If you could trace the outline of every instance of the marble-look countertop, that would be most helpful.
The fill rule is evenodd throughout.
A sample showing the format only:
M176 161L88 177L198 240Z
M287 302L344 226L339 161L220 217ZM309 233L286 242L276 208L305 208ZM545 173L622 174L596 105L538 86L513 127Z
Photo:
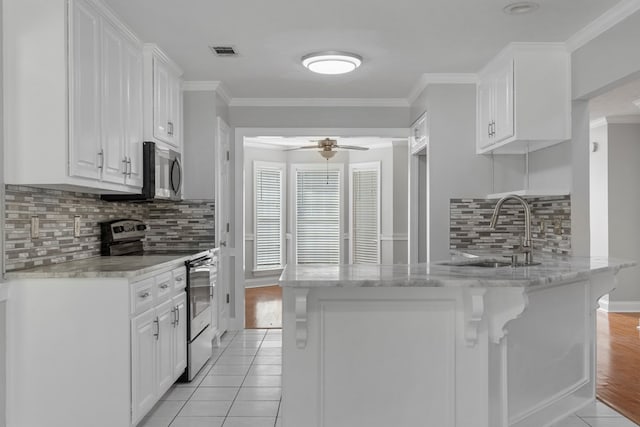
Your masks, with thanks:
M287 265L280 278L279 283L282 287L318 288L327 287L515 287L546 286L564 282L585 279L596 273L611 272L617 273L618 269L634 266L636 262L602 257L576 257L547 256L536 259L540 265L513 267L509 266L496 268L455 265L447 265L451 260L426 264L394 265ZM452 259L458 264L473 263L482 260L505 260L502 256L484 255L476 258L456 257Z
M8 272L4 275L7 280L30 278L34 279L55 278L131 278L174 266L178 267L199 252L195 251L193 255L152 255L130 256L101 256L55 264Z

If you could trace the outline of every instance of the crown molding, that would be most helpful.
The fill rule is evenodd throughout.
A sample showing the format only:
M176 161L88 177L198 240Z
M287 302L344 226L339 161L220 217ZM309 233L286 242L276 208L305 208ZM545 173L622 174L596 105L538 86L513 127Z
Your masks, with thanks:
M640 124L640 114L633 115L628 115L610 116L602 117L590 121L590 128L592 129L611 124Z
M230 106L239 107L409 107L407 100L400 98L233 98L229 104Z
M477 84L477 74L473 73L426 73L421 75L418 81L414 86L408 96L407 101L410 106L418 97L427 86L431 84Z
M230 104L232 100L226 87L222 82L218 81L185 81L183 84L183 91L211 91L215 92L223 99L226 104Z
M603 33L610 29L640 9L640 0L624 0L619 3L588 24L573 35L566 41L567 51L572 52L580 48Z

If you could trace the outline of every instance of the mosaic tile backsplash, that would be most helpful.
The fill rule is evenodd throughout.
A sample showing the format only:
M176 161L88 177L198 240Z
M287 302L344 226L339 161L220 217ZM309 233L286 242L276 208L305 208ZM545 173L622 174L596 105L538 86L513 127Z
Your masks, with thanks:
M100 255L100 222L114 219L131 218L145 221L150 225L145 247L161 249L178 249L211 248L214 244L214 203L210 201L157 202L149 203L107 202L100 199L98 195L21 186L7 185L5 189L5 267L7 271L86 258ZM37 216L39 221L39 237L31 239L31 216ZM74 237L73 229L75 216L80 216L80 237Z
M512 201L506 202L503 206L496 230L490 230L489 225L497 199L450 199L450 248L459 250L470 249L512 249L520 247L522 238L524 234L524 213L520 204ZM569 195L563 196L553 196L526 198L531 210L532 222L532 236L534 251L556 254L571 254L571 200Z

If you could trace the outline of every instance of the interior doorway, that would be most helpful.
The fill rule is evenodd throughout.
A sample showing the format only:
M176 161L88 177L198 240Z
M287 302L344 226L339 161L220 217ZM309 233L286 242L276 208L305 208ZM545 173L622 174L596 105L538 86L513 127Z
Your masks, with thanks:
M590 219L591 255L630 259L640 259L640 225L637 220L640 215L640 192L637 185L640 179L640 95L640 79L624 84L589 101L590 122ZM597 319L597 369L596 394L599 399L635 422L640 424L640 337L638 322L640 318L640 290L636 287L640 276L640 267L635 267L618 272L616 289L601 299Z
M252 287L245 288L245 329L282 329L282 287L275 285Z

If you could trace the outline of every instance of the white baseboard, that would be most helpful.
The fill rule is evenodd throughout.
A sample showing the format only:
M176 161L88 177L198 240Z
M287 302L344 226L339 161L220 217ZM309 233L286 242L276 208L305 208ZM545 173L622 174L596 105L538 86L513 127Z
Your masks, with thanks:
M613 301L601 299L600 302L600 310L607 312L623 312L621 313L630 312L640 312L640 301Z

